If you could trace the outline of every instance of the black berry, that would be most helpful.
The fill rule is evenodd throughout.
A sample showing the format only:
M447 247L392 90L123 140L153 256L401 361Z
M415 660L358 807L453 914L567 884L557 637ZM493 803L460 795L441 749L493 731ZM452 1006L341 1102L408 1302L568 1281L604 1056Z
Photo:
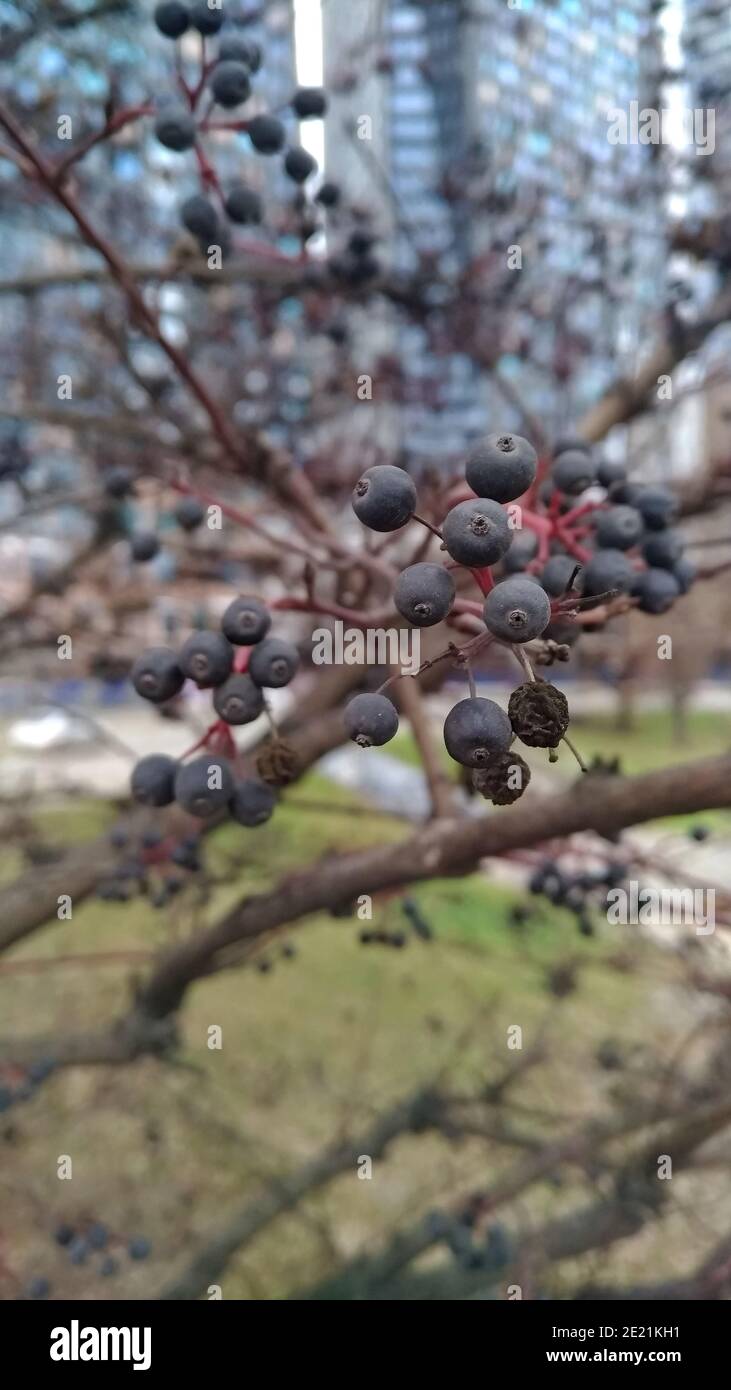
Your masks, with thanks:
M521 436L509 434L494 434L475 446L469 455L466 464L466 481L479 497L490 498L503 503L512 501L523 494L534 481L537 467L537 455L531 444Z
M515 643L527 642L541 635L550 621L551 611L548 596L541 586L532 583L525 576L512 576L498 583L487 595L483 609L484 621L489 631L502 640Z
M230 674L233 661L233 650L230 643L222 634L204 630L195 632L185 642L180 653L179 662L184 674L201 686L216 686L222 684Z
M373 466L365 472L355 485L352 496L353 510L360 521L371 529L381 532L391 532L406 524L415 511L417 500L416 490L410 475L400 468L387 464Z
M326 181L322 183L315 196L316 201L326 208L333 208L339 204L341 197L340 186L333 181Z
M449 612L454 601L456 589L452 575L440 565L424 562L410 566L399 575L394 592L394 602L398 612L413 625L419 627L431 626L443 620Z
M190 21L193 27L203 36L209 36L218 32L222 27L225 17L223 6L216 6L212 7L208 4L208 0L195 0L191 7L190 16Z
M597 466L588 453L576 450L571 450L561 454L556 458L552 471L552 478L555 488L568 495L577 495L596 482Z
M641 611L657 614L667 611L679 596L681 592L680 584L671 569L649 568L636 575L632 588L632 595L638 599L638 606Z
M286 136L285 128L281 121L272 116L263 114L252 117L246 128L248 136L257 152L267 155L278 153L284 147Z
M678 534L670 529L655 532L647 536L642 548L644 556L649 566L660 568L673 569L682 557L682 543Z
M391 740L398 731L399 723L397 711L391 700L384 695L376 693L361 693L353 697L347 704L344 714L344 724L349 737L361 747L381 746Z
M250 677L258 686L274 688L279 688L289 684L298 669L299 663L299 653L293 643L278 638L266 638L254 647L248 669Z
M175 696L183 685L185 678L179 664L177 655L172 649L164 647L156 647L145 650L136 660L131 670L131 680L138 694L154 703L161 703Z
M476 768L484 766L494 754L506 752L513 736L509 718L503 709L491 700L479 697L470 697L461 701L450 710L444 725L444 739L447 750L452 758L463 765Z
M235 673L217 687L213 700L215 710L226 723L233 725L241 725L251 722L258 717L264 708L264 703L261 689L253 682L248 674Z
M225 108L234 108L247 100L251 93L250 71L243 63L232 60L226 60L218 63L214 69L211 80L211 91L217 103Z
M639 489L634 504L641 514L648 530L662 530L675 519L678 509L678 501L675 495L665 488L659 487L647 487Z
M582 591L585 596L594 596L614 590L621 592L629 592L634 579L634 570L623 552L615 549L599 550L587 564L581 580Z
M214 206L208 199L201 195L193 195L184 202L180 210L181 220L185 228L196 238L211 240L217 236L219 231L219 222L218 215Z
M327 96L321 88L313 87L301 87L296 92L292 100L292 107L296 115L302 120L310 118L321 118L327 111Z
M442 525L442 533L445 546L451 557L461 564L473 568L490 566L505 555L511 544L513 533L509 527L507 514L501 504L490 499L479 498L458 504L449 511Z
M158 117L155 123L155 134L159 142L166 147L176 152L182 152L192 148L195 142L196 134L196 126L193 118L188 112L182 110L162 112Z
M178 0L163 0L155 8L153 17L157 28L165 37L176 39L184 34L189 26L190 18L187 6Z
M255 827L268 821L274 811L277 799L274 790L264 782L252 778L237 783L229 807L232 816L238 823L250 827Z
M580 567L574 558L566 555L553 555L547 562L540 576L541 584L549 595L556 597L563 595L567 591L573 576L577 576L574 583L578 582Z
M131 778L131 791L134 799L144 805L159 807L170 804L174 798L174 786L178 765L173 758L160 754L152 754L141 759L134 767Z
M600 549L612 548L622 550L630 549L640 541L644 532L644 521L639 511L629 505L617 505L597 513L595 528L596 542Z
M284 162L284 167L287 174L295 183L302 184L317 170L317 163L313 156L301 146L294 146L287 150Z
M237 185L229 191L224 202L227 215L233 222L243 225L261 222L262 208L261 199L258 193L244 185Z
M251 645L260 642L271 626L271 616L265 605L254 597L238 596L225 610L222 620L222 630L230 642L239 645Z
M105 493L116 500L121 500L132 492L134 479L130 471L123 467L117 467L110 470L104 475L103 484Z
M256 42L238 35L223 35L219 43L218 52L219 61L226 61L230 60L245 64L252 74L260 69L262 61L262 50Z
M130 537L130 546L131 556L134 561L141 563L149 561L157 555L160 549L160 542L158 536L153 532L137 532Z
M179 805L190 814L202 819L207 819L226 806L234 793L234 778L228 761L217 755L205 754L178 768L174 785L174 798Z
M197 498L188 496L180 499L175 508L174 513L175 520L180 527L186 531L191 531L197 528L203 521L205 517L205 508Z

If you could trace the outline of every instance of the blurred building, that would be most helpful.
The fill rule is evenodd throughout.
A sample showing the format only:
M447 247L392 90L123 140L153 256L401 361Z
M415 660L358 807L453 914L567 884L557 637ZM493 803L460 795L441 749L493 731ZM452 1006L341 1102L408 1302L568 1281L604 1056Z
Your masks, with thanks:
M385 225L395 236L395 265L406 268L426 259L437 280L450 282L474 256L489 268L490 286L486 312L500 328L497 362L501 374L555 430L575 418L618 372L630 372L656 328L664 287L665 217L661 150L637 143L609 143L608 111L655 103L660 59L653 0L524 0L513 8L502 0L387 0L381 5L362 5L357 34L334 5L325 6L326 83L338 85L329 132L327 167L355 192L377 199ZM399 345L415 381L432 378L440 391L442 411L415 407L406 425L413 449L435 454L491 424L497 429L510 416L503 394L487 386L485 369L458 354L435 359L422 334L412 329ZM372 140L342 140L342 130L368 112L373 116ZM506 248L518 245L523 259L520 271L508 269ZM357 75L370 72L362 88Z

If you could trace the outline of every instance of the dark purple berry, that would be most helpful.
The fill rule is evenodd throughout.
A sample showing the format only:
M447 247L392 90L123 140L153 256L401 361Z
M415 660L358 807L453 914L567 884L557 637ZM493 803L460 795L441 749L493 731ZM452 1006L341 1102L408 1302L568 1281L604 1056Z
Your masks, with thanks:
M223 25L225 17L223 6L210 6L207 0L195 0L191 7L190 16L191 25L203 36L209 36L217 33Z
M405 525L414 513L417 502L416 490L410 475L397 466L385 464L372 466L360 478L353 489L352 498L353 510L360 521L371 529L381 532L393 531Z
M54 1230L54 1241L61 1247L67 1247L74 1238L74 1228L66 1223L62 1223Z
M254 779L248 779L237 783L229 805L231 815L239 823L248 827L255 827L268 821L274 811L277 799L274 790L264 782Z
M554 485L560 492L573 496L582 492L596 481L597 473L597 465L587 452L572 450L561 454L555 460L552 471L552 480Z
M317 168L317 162L309 152L300 146L294 146L287 150L284 162L285 173L296 183L303 184Z
M641 513L633 507L625 505L617 505L596 513L595 520L595 533L597 546L601 549L612 549L627 550L638 544L644 533L644 523Z
M179 663L184 674L195 681L200 687L216 686L222 684L230 674L233 662L233 648L224 635L216 632L201 630L193 633L184 644L180 652Z
M214 69L211 80L211 91L216 102L223 107L229 109L240 105L248 99L251 93L250 70L243 64L232 59L218 62Z
M164 647L154 647L143 652L134 663L131 672L131 680L138 694L154 703L162 703L177 694L183 685L185 677L179 665L177 654L172 649Z
M161 0L154 10L153 18L156 26L161 34L172 39L177 39L185 33L189 25L190 18L187 6L178 0Z
M291 642L277 638L266 638L254 647L249 664L248 673L256 684L261 687L278 688L285 686L292 680L299 666L299 654L296 647Z
M696 568L691 561L682 556L673 567L671 572L677 581L679 585L681 593L686 594L691 587L697 576L697 572Z
M597 465L597 482L603 487L607 489L624 483L626 479L626 467L622 462L603 459Z
M678 498L667 489L660 487L646 487L639 490L634 504L641 514L648 530L662 530L676 519L678 508Z
M633 596L639 600L638 605L641 611L657 614L667 611L679 596L681 592L680 586L677 579L671 570L659 568L649 568L635 575L632 591Z
M296 115L302 120L313 118L321 118L327 111L327 98L325 93L321 88L313 87L301 87L296 92L292 100L292 107Z
M134 767L131 778L131 791L134 799L144 805L159 807L170 804L174 798L174 785L178 767L177 762L169 756L160 754L152 754L141 759Z
M277 153L284 147L286 136L285 128L281 121L272 116L263 114L252 117L247 125L246 130L254 149L261 154L270 155Z
M509 574L517 573L525 569L530 562L535 558L538 548L538 538L534 532L526 530L522 532L516 531L513 535L513 539L510 547L503 559L503 567L505 572Z
M174 519L182 529L189 532L199 527L205 518L205 507L196 497L187 496L182 498L177 504L174 511Z
M213 705L220 718L230 725L241 725L252 722L264 710L264 702L261 690L251 679L250 675L234 673L216 689L213 700Z
M398 731L399 723L397 711L391 700L379 693L362 693L354 696L347 704L344 713L344 724L349 737L361 747L381 746L391 740Z
M222 629L229 641L238 645L252 645L259 642L266 636L271 624L271 616L265 605L259 600L253 597L239 596L231 602L223 614Z
M326 181L322 183L315 196L316 201L326 208L332 208L337 206L341 199L341 191L339 185L332 181Z
M131 1259L135 1261L141 1261L147 1259L151 1252L151 1243L146 1237L137 1236L129 1240L128 1247L128 1253Z
M105 493L116 500L121 500L132 492L134 479L130 471L120 466L109 470L104 476L103 483Z
M489 631L502 640L515 643L527 642L541 635L550 621L551 611L549 598L541 586L533 584L525 576L512 576L497 584L487 595L483 609L484 621Z
M217 212L214 206L208 199L201 195L192 195L181 205L180 215L183 226L194 236L200 239L213 240L219 234L219 221Z
M231 221L241 225L260 223L262 216L262 208L261 199L258 193L243 185L237 185L228 192L225 201L226 212Z
M537 455L532 445L522 436L510 434L494 434L477 444L468 455L465 471L467 483L479 497L493 499L502 503L513 501L524 493L535 480L537 465Z
M647 536L642 548L648 566L673 570L682 557L682 542L677 532L668 529L655 532Z
M207 819L226 806L234 791L234 779L228 760L217 755L205 754L179 767L175 778L174 789L175 800L188 813L201 819Z
M395 585L394 602L398 612L416 627L431 626L443 620L451 609L456 593L455 584L451 574L441 565L424 562L407 567L399 576Z
M514 735L508 716L502 708L491 700L479 697L470 697L461 701L451 709L444 723L444 738L447 751L454 760L467 767L483 767L494 754L506 752Z
M132 559L139 563L144 563L154 558L160 550L160 542L158 536L152 532L137 532L130 537L130 549Z
M218 51L218 61L233 61L244 64L252 74L260 69L262 61L262 52L260 46L255 41L236 34L222 36L219 42Z
M550 557L543 569L540 578L543 587L549 595L556 597L563 595L567 590L574 576L574 585L577 586L581 568L572 556L558 554Z
M157 139L165 147L176 152L183 152L189 149L194 145L196 136L196 126L193 118L187 111L181 110L164 111L157 117L154 128Z
M513 535L508 523L508 516L501 504L490 499L478 498L457 504L444 519L442 526L442 536L449 555L459 563L471 568L480 568L492 565L504 556L510 547Z
M91 1249L98 1251L105 1249L109 1239L109 1233L107 1227L102 1223L98 1222L94 1222L89 1228L86 1234L86 1239Z
M581 580L582 593L588 597L607 593L613 590L628 593L632 585L635 575L633 568L622 551L614 549L599 550L590 560L585 567Z

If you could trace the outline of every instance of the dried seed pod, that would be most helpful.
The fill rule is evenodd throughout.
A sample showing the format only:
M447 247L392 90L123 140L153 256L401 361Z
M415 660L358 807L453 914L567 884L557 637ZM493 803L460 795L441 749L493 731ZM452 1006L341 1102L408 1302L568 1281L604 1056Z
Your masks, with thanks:
M473 773L473 786L486 799L497 805L511 804L520 798L530 782L531 774L529 766L519 754L509 751L498 755L486 766Z

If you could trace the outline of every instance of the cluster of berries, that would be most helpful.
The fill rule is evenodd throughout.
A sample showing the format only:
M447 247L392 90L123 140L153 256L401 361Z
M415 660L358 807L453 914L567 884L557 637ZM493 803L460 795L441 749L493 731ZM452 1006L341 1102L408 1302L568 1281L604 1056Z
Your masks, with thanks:
M250 723L266 710L263 690L287 686L300 665L298 649L288 640L268 636L272 614L258 598L241 596L234 599L223 614L221 631L196 630L178 651L165 647L153 647L143 652L134 663L131 675L134 688L144 698L159 706L179 693L187 678L202 689L213 689L213 706L218 717L199 746L207 750L188 762L160 754L144 756L134 767L131 780L132 797L144 806L163 807L174 802L191 815L205 822L227 808L235 820L248 827L258 826L270 818L276 803L276 792L261 778L237 778L234 767L238 752L229 728Z
M497 1275L511 1262L515 1253L515 1245L510 1233L502 1223L494 1222L478 1235L476 1228L480 1211L479 1201L469 1206L457 1217L439 1209L430 1212L426 1219L428 1233L434 1240L444 1243L460 1266L466 1270L483 1271Z
M9 1078L7 1082L0 1083L0 1115L6 1112L13 1106L30 1100L55 1070L57 1064L51 1056L41 1058L30 1064L23 1072Z
M185 533L190 533L203 523L206 515L206 507L193 495L183 495L177 503L172 514L173 519ZM121 466L108 470L104 477L103 484L105 494L115 503L121 503L134 494L135 478L130 470ZM158 534L153 530L132 530L130 537L130 556L136 563L143 563L150 561L160 552L161 544Z
M151 1242L144 1236L135 1236L126 1240L112 1235L104 1223L93 1221L75 1225L64 1222L57 1227L53 1235L56 1246L65 1251L70 1264L77 1267L85 1266L96 1255L101 1255L96 1271L102 1278L109 1278L118 1274L122 1268L120 1258L124 1253L134 1262L145 1261L151 1253ZM28 1298L38 1300L48 1298L52 1291L51 1281L45 1276L36 1276L28 1284L26 1294Z
M573 872L563 868L553 859L546 859L534 871L529 881L529 890L531 894L544 897L555 906L560 906L574 913L580 934L587 936L594 936L594 925L593 914L606 911L608 891L625 883L629 872L629 865L625 862L613 860L597 870Z
M228 23L222 6L210 10L204 0L189 5L178 0L164 0L155 8L154 21L161 34L176 41L193 28L205 38L216 37L218 50L212 59L207 54L201 83L207 85L211 105L230 111L242 107L252 96L254 77L261 68L263 57L259 44ZM288 145L285 124L275 115L260 112L236 121L236 128L246 133L255 152L267 156L283 153L283 169L299 190L316 171L318 163L302 145ZM202 119L195 114L201 87L189 99L189 110L182 106L165 107L157 116L154 131L159 142L168 149L179 153L189 150L210 125L210 111ZM223 246L228 238L216 204L202 192L186 199L180 210L183 225L206 252L211 244ZM240 225L256 224L262 220L262 202L257 190L240 181L221 195L222 210L230 222ZM299 121L323 117L327 108L326 95L319 87L299 87L291 98L291 109ZM340 194L336 183L324 182L315 196L318 204L329 208L337 205ZM218 197L220 190L216 179L206 179Z
M675 499L666 489L630 485L621 466L595 460L588 445L572 440L559 446L551 465L542 470L532 444L516 434L495 434L477 443L466 460L465 481L473 494L453 504L438 528L425 523L440 536L448 564L425 561L408 566L397 578L394 593L395 609L414 627L429 627L448 619L458 594L452 570L469 569L484 595L482 614L488 639L516 648L539 639L569 642L577 632L570 622L578 607L627 593L643 611L662 612L692 583L693 574L676 533L668 527L675 514ZM565 696L549 683L532 679L513 692L507 713L495 702L472 695L452 708L445 721L444 740L452 759L476 772L475 787L496 804L513 801L525 790L530 774L525 762L508 750L515 736L529 746L553 749L568 730L569 714ZM408 472L393 465L375 465L358 480L351 496L354 513L364 525L380 533L396 532L417 516L417 490ZM383 745L398 732L398 716L393 702L382 692L355 695L345 711L346 732L361 746ZM602 492L581 497L596 485ZM497 582L491 567L501 566Z
M138 896L145 896L154 909L162 909L188 885L188 874L196 874L202 869L200 835L193 834L174 840L153 829L133 837L123 828L115 828L110 833L110 844L120 852L120 859L112 874L99 885L96 895L103 901L125 903Z

